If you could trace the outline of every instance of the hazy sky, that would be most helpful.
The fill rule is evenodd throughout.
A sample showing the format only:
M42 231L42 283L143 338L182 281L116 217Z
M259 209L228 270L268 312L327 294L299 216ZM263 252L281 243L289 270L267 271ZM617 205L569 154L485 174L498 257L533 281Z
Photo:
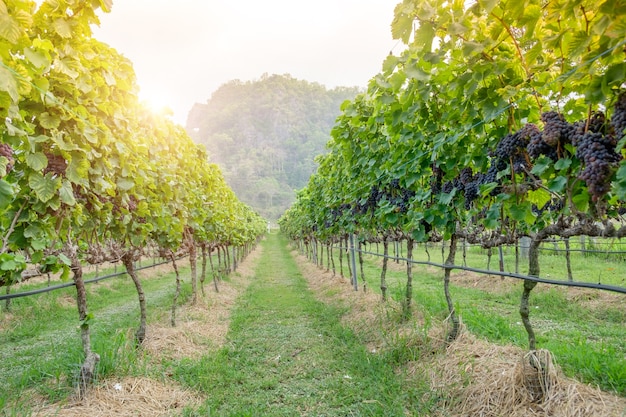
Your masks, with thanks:
M365 86L370 78L380 71L384 58L398 43L391 38L390 27L395 6L399 0L115 0L111 14L100 13L101 26L94 29L94 36L115 48L133 62L140 88L140 97L158 108L166 106L174 111L173 121L184 125L189 111L195 102L205 103L219 86L233 79L245 81L258 79L264 74L289 74L295 78L320 83L330 88L338 86Z

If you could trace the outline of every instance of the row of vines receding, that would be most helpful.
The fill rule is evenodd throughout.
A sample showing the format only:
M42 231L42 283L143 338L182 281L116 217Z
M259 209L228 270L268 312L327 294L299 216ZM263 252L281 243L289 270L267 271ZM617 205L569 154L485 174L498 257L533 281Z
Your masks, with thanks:
M89 315L82 273L82 264L122 260L137 289L142 314L136 340L140 343L145 337L145 297L133 264L151 246L175 261L177 255L188 254L191 261L194 301L196 296L196 247L205 254L217 249L228 255L227 247L249 248L265 230L265 222L247 206L240 202L225 182L217 166L208 162L206 151L192 142L184 130L164 115L153 113L140 103L132 64L115 50L92 36L91 25L98 24L97 9L109 12L111 0L46 0L39 5L31 0L0 0L0 199L0 286L10 286L24 280L26 266L35 267L39 273L58 272L63 280L73 279L76 286L85 362L81 370L81 394L92 376L99 356L91 351L89 337Z
M296 241L336 243L355 233L362 242L406 241L410 249L415 242L445 242L449 252L444 263L454 265L457 242L462 241L491 248L517 244L521 238L529 239L528 278L540 277L539 246L548 239L593 236L620 238L626 236L626 149L626 8L622 2L574 0L540 1L480 1L406 0L396 6L391 33L406 45L403 51L384 60L381 73L371 79L367 91L345 104L333 130L328 153L317 158L320 166L281 221L281 229ZM530 278L524 281L520 312L532 351L537 347L529 315L528 300L538 282ZM453 323L458 323L448 289L450 268L445 270L445 291Z

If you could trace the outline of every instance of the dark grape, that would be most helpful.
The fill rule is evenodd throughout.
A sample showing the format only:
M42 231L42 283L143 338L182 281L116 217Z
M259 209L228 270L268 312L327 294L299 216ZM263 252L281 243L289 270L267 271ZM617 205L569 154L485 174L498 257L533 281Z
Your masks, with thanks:
M8 161L6 167L6 174L10 173L14 165L13 150L11 146L7 144L3 143L0 143L0 156L4 156Z
M599 132L589 131L581 135L577 134L577 144L576 155L583 163L584 167L579 177L586 183L593 200L596 201L606 194L610 189L610 180L619 162L622 158L621 154L615 152L616 138L612 136L606 136Z
M544 123L544 128L542 134L543 141L549 145L554 147L558 146L561 141L566 139L571 133L571 126L567 123L562 115L554 111L550 111L542 114L541 119Z
M476 182L472 182L465 184L465 190L464 188L465 198L465 207L468 211L469 210L473 201L477 199L479 195L479 184Z
M67 162L62 156L58 155L50 154L46 154L48 161L48 165L44 170L44 174L50 172L57 175L61 175L64 174L67 168Z
M614 106L614 108L610 123L617 141L620 141L624 135L624 131L626 130L626 91L621 92L618 97L618 98Z
M606 118L604 113L600 111L595 111L591 116L588 123L588 130L595 133L607 133L607 123Z
M471 167L467 167L462 169L460 173L459 178L462 184L467 184L473 181L473 173Z

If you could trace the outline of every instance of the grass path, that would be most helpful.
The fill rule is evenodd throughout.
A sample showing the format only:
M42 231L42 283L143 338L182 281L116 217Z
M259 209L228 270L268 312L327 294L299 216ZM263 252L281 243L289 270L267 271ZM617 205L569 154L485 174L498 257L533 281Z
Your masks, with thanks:
M287 248L283 237L271 234L264 243L264 256L258 261L252 283L240 298L233 312L226 346L213 355L208 355L199 361L182 361L176 368L175 378L205 393L208 399L200 415L255 416L261 415L284 416L324 416L375 415L395 416L420 415L419 399L423 394L415 387L405 386L388 360L368 351L351 331L340 324L342 310L323 304L315 299Z

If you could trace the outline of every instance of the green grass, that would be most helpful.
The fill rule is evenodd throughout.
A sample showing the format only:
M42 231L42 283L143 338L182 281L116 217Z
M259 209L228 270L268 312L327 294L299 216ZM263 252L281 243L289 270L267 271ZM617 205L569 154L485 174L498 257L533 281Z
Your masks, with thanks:
M264 243L264 255L259 260L249 288L238 299L233 311L226 344L220 348L210 348L201 358L178 360L155 359L133 348L133 333L138 323L137 295L129 278L121 277L88 286L89 309L95 316L92 326L92 345L102 358L97 370L100 379L128 375L147 375L168 383L166 374L207 400L200 406L184 410L183 416L251 416L262 415L387 416L428 415L440 405L440 398L425 384L426 378L409 378L401 372L407 361L417 360L430 349L427 340L416 341L389 334L390 347L381 352L369 352L365 345L368 336L349 329L340 322L348 307L323 304L309 291L304 278L288 252L282 236L270 235ZM30 396L42 396L49 401L63 401L73 393L73 378L82 359L74 288L13 300L10 316L0 312L0 414L6 416L29 416ZM538 336L538 347L550 349L566 374L626 396L626 313L619 303L588 308L571 300L564 288L539 285L531 297L531 318ZM497 293L455 284L453 274L452 297L464 323L472 333L496 343L527 347L527 337L517 312L522 287L517 280ZM417 265L414 269L414 306L425 319L414 337L425 338L428 328L442 322L447 316L441 273ZM149 323L169 314L174 287L174 274L142 280L148 299ZM388 272L389 295L398 299L404 296L405 271L396 267ZM379 292L380 259L367 255L365 269L369 291ZM190 299L189 283L184 283L181 304ZM484 254L471 252L472 262L485 263ZM442 255L431 248L432 260ZM416 256L426 256L418 249Z
M13 299L9 318L6 312L0 314L4 328L0 333L0 409L17 411L15 415L27 415L19 411L28 401L28 396L35 393L43 396L52 402L66 398L74 392L74 378L83 357L77 309L75 303L75 289L72 287L29 297ZM102 357L97 369L98 379L113 374L125 374L141 372L138 354L133 347L134 332L139 322L137 294L130 278L123 276L87 285L89 310L94 316L91 325L92 349ZM174 274L167 274L159 277L141 280L147 299L149 318L168 310L171 305L174 289ZM45 284L27 284L21 291L47 285ZM186 285L182 299L188 298L189 291Z
M215 354L206 356L199 361L184 360L174 366L176 380L207 395L207 403L198 411L198 415L225 416L253 416L261 415L284 416L304 415L317 416L382 416L428 415L429 404L423 401L430 396L426 385L405 385L402 376L397 373L397 363L388 356L368 352L357 335L339 323L344 310L318 302L308 289L294 261L287 252L282 237L271 235L265 243L263 258L259 262L253 282L238 302L233 314L227 345Z
M555 359L567 375L626 397L626 310L617 302L607 304L597 303L588 307L567 298L567 288L539 284L531 294L531 309L530 318L537 336L537 347L549 349L554 355ZM518 313L522 287L521 281L510 280L510 286L502 294L454 284L454 271L451 280L451 292L455 307L469 331L489 341L501 344L513 344L524 348L528 348L528 338ZM426 318L429 323L441 323L448 315L443 290L443 271L434 272L432 268L414 265L413 295L414 305ZM592 271L603 271L603 283L622 285L626 270L626 263L608 261L597 256L573 257L574 277L590 275ZM380 293L381 258L367 254L365 264L365 273L369 289ZM406 279L405 271L395 268L388 271L387 278L389 294L398 300L403 298ZM541 259L542 270L566 279L565 268L564 257L543 255ZM485 251L475 248L467 251L466 261L469 266L483 268L487 266ZM432 262L441 262L441 246L429 248ZM427 260L427 255L421 244L414 253L414 259ZM490 268L498 268L498 251L494 251ZM510 271L513 255L509 252L505 269ZM457 264L464 262L460 251L457 255ZM585 295L592 298L598 294L591 290ZM500 278L493 276L494 284L500 284ZM612 294L613 298L624 297L620 294Z

